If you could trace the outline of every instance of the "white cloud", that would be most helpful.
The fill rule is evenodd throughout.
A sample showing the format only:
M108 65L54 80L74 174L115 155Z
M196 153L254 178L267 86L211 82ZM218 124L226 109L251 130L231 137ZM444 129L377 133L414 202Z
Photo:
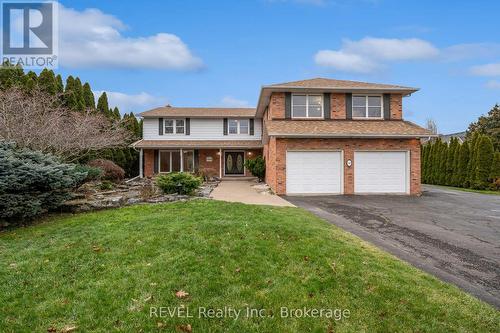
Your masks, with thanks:
M491 63L489 64L479 65L471 67L470 71L473 75L482 76L500 76L500 63Z
M314 58L316 63L321 66L334 68L339 70L348 72L367 73L374 71L378 66L378 65L369 59L363 56L355 54L350 54L343 51L321 50L316 53Z
M59 40L59 62L61 66L75 68L111 67L116 68L147 68L185 70L196 70L203 66L202 60L194 56L186 44L175 34L161 32L154 35L139 37L124 37L121 32L126 29L126 25L116 17L104 13L97 9L87 9L80 11L59 5L59 23L60 27Z
M500 90L500 81L492 80L491 80L487 82L485 86L490 89L496 89Z
M443 59L449 61L454 61L470 59L497 59L500 55L500 43L469 43L465 44L458 44L447 47L443 49L441 54Z
M347 53L364 55L367 57L372 57L376 59L392 61L395 60L409 60L428 59L437 56L439 53L438 49L428 42L427 41L415 38L407 39L390 39L366 37L358 41L345 40L342 47Z
M244 100L237 99L231 96L224 96L221 101L221 105L225 107L249 107L249 105L248 101Z
M137 113L153 108L168 104L166 98L154 96L144 92L137 94L127 94L119 92L105 91L108 98L108 103L111 108L117 106L122 114L132 112ZM93 91L97 102L98 97L104 92L102 91Z
M404 61L428 59L434 58L439 54L439 50L427 41L415 38L407 39L390 39L366 37L358 41L344 40L342 46L339 50L322 50L317 52L314 58L316 63L321 66L330 67L341 71L367 73L383 67L386 62L395 61Z

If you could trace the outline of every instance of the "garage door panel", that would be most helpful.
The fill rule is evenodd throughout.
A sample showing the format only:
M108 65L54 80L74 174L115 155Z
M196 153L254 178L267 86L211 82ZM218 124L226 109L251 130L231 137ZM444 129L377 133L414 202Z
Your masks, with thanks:
M355 152L354 157L354 189L355 193L407 193L407 152L401 151L397 152Z
M288 194L313 193L341 193L341 152L287 152L287 153L287 173L286 186Z

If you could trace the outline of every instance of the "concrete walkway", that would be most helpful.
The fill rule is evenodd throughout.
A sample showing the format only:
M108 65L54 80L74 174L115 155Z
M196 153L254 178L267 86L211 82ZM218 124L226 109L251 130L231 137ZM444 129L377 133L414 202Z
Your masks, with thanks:
M211 198L224 201L233 202L239 202L247 204L257 204L277 206L285 206L294 207L294 205L278 196L265 191L262 192L262 186L253 181L233 181L235 180L226 181L222 180L219 184L213 191L211 194Z

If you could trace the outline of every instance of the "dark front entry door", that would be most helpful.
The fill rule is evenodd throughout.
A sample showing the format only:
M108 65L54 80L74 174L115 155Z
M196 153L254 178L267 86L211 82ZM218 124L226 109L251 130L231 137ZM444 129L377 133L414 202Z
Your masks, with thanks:
M244 173L244 153L242 152L225 152L225 174L228 175L243 175Z

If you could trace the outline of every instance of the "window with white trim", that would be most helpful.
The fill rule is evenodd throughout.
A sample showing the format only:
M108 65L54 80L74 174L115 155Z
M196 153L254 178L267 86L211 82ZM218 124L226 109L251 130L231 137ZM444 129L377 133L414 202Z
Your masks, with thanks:
M299 94L292 94L291 103L292 118L323 118L323 95Z
M185 120L183 119L164 119L164 134L184 134L185 132Z
M383 115L383 101L382 96L378 95L352 95L352 118L376 118L381 119Z
M249 119L228 119L228 134L234 135L241 134L249 134Z
M159 158L158 160L160 173L179 172L179 171L190 172L194 172L194 150L183 150L182 155L180 150L159 150Z

